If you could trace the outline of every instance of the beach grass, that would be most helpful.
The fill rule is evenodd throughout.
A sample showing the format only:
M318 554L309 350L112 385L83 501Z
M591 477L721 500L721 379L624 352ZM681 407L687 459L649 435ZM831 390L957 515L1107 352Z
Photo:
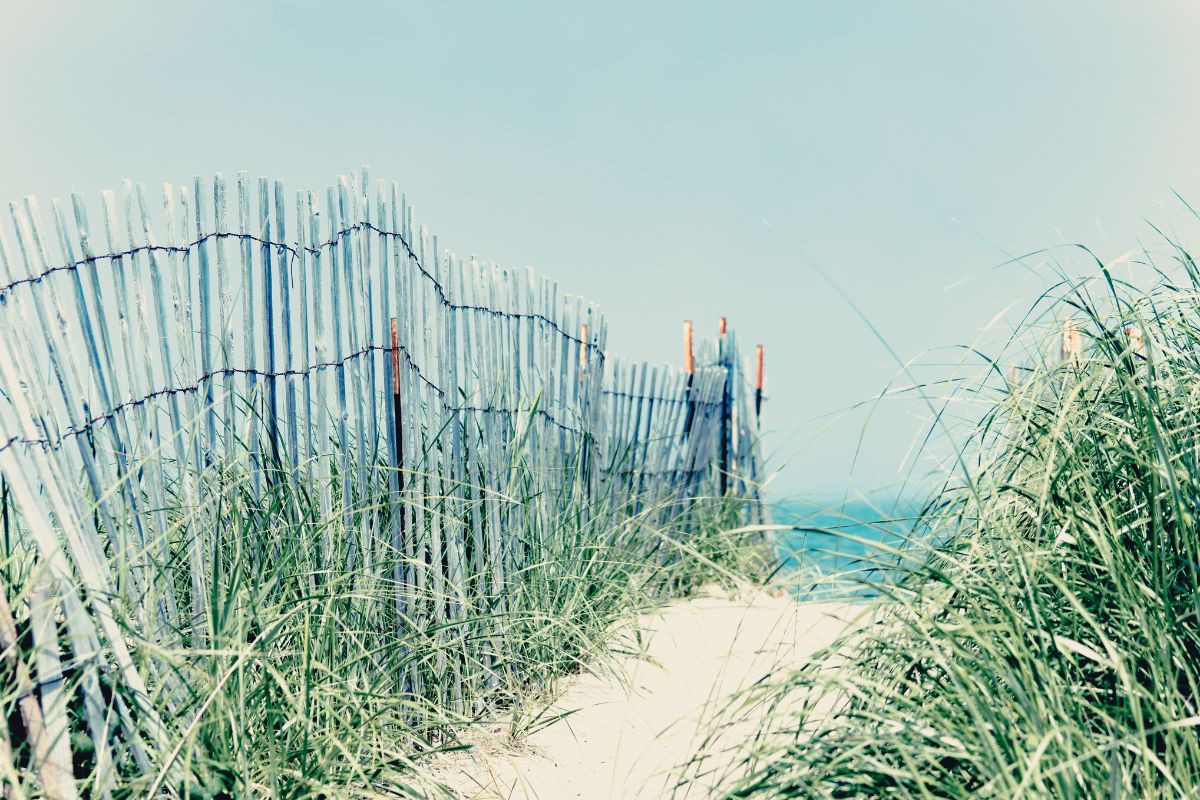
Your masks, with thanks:
M537 506L555 512L514 514L503 530L507 560L502 593L490 588L492 564L468 551L457 573L430 553L431 518L448 530L452 516L475 513L464 495L489 503L536 505L541 492L574 491L578 476L540 471L527 461L515 462L503 487L453 487L443 480L441 495L424 491L430 475L408 470L406 506L420 505L425 528L409 536L422 544L415 554L390 547L386 536L373 534L364 553L362 524L386 529L394 499L386 477L380 486L357 486L347 514L338 474L313 482L304 470L257 469L249 457L235 464L209 467L199 506L172 495L168 541L150 543L162 556L163 573L148 581L135 566L112 560L119 598L131 594L133 584L171 588L171 595L116 610L135 663L150 676L148 704L105 671L84 670L68 657L70 629L58 615L37 639L32 633L41 608L44 567L23 542L17 516L7 516L1 574L13 641L1 642L0 699L10 733L0 741L0 769L9 797L40 797L54 759L29 747L33 691L29 668L54 650L63 655L61 692L67 725L55 735L70 743L71 779L81 797L314 798L450 796L423 768L429 758L456 744L464 727L503 717L530 695L544 697L560 678L606 659L621 621L700 587L760 574L767 555L759 537L728 533L741 511L740 502L712 497L641 497L625 491L610 502L568 500ZM129 736L119 721L148 705L161 718L162 742ZM138 617L138 610L159 603L196 610L184 627L166 628ZM187 533L201 526L206 554L194 576L182 568L194 546Z
M1148 290L1119 282L1105 267L1089 280L1065 283L1050 298L1047 317L1078 321L1080 347L1060 343L1027 326L1017 334L1056 354L1009 373L997 358L990 379L966 399L990 407L954 460L954 473L924 506L906 548L876 551L895 579L879 584L872 625L837 642L817 659L756 689L760 700L778 709L748 748L739 776L726 788L730 798L1176 798L1200 796L1200 534L1196 525L1200 492L1200 270L1185 249L1173 248L1177 267Z

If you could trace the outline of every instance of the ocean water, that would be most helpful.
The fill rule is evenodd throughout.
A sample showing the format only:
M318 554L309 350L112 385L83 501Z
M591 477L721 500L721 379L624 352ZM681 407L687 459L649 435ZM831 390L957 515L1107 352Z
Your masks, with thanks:
M839 501L788 500L772 504L773 522L778 525L791 525L791 529L774 532L775 544L782 565L781 570L795 584L797 593L810 599L843 596L867 596L877 594L881 584L894 579L899 558L895 551L904 549L913 538L914 509L903 501Z

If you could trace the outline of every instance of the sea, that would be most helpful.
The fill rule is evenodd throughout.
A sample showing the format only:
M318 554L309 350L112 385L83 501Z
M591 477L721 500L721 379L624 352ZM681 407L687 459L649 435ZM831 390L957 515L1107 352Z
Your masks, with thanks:
M848 499L789 499L772 503L772 523L791 527L773 532L782 577L794 586L793 591L807 600L876 595L885 584L895 580L909 543L919 539L914 533L915 508L904 500L873 498Z

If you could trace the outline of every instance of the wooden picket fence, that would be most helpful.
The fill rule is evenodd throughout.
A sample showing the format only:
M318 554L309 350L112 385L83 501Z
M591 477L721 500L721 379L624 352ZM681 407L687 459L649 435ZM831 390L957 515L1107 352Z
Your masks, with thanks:
M756 387L742 361L732 329L700 342L683 369L622 361L606 356L607 321L597 307L529 269L507 269L450 253L413 218L413 208L393 183L371 183L366 168L319 192L286 194L280 181L197 177L190 186L165 186L158 201L127 181L119 194L104 191L98 211L76 196L51 203L48 222L32 198L10 205L14 233L0 236L0 463L6 528L11 508L21 538L34 549L80 649L104 640L129 687L145 685L122 643L117 608L138 607L142 628L203 630L204 561L208 547L202 518L191 520L188 563L173 564L178 579L158 563L178 505L200 507L216 476L238 474L260 493L281 475L300 476L323 493L321 503L354 533L349 562L367 563L387 546L405 553L399 586L434 585L443 602L430 602L403 588L397 601L405 614L437 621L455 615L465 572L489 577L482 591L501 598L509 571L521 568L521 551L504 533L530 514L550 518L565 505L682 514L694 498L725 496L741 502L750 518L759 513L761 350ZM508 478L516 458L558 481L559 490L514 500ZM193 609L177 609L155 578L192 582ZM141 566L117 603L110 560ZM372 485L386 487L388 504L368 503Z

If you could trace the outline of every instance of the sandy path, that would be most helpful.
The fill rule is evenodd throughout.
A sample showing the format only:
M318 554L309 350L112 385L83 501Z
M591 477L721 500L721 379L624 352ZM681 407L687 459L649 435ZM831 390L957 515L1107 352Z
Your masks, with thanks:
M674 774L703 747L707 752L722 751L722 744L739 744L754 729L755 711L738 715L739 721L725 727L716 748L704 739L729 698L756 681L807 659L814 651L832 642L861 612L861 606L838 603L799 603L763 595L750 601L706 597L672 605L660 613L641 619L649 634L642 644L648 658L621 657L617 674L595 674L572 679L549 713L575 712L512 745L501 737L475 737L473 750L447 756L438 769L439 776L464 797L554 800L625 800L629 798L703 798L709 795L707 784L719 779L733 757L727 753L708 758L701 783L673 791Z

